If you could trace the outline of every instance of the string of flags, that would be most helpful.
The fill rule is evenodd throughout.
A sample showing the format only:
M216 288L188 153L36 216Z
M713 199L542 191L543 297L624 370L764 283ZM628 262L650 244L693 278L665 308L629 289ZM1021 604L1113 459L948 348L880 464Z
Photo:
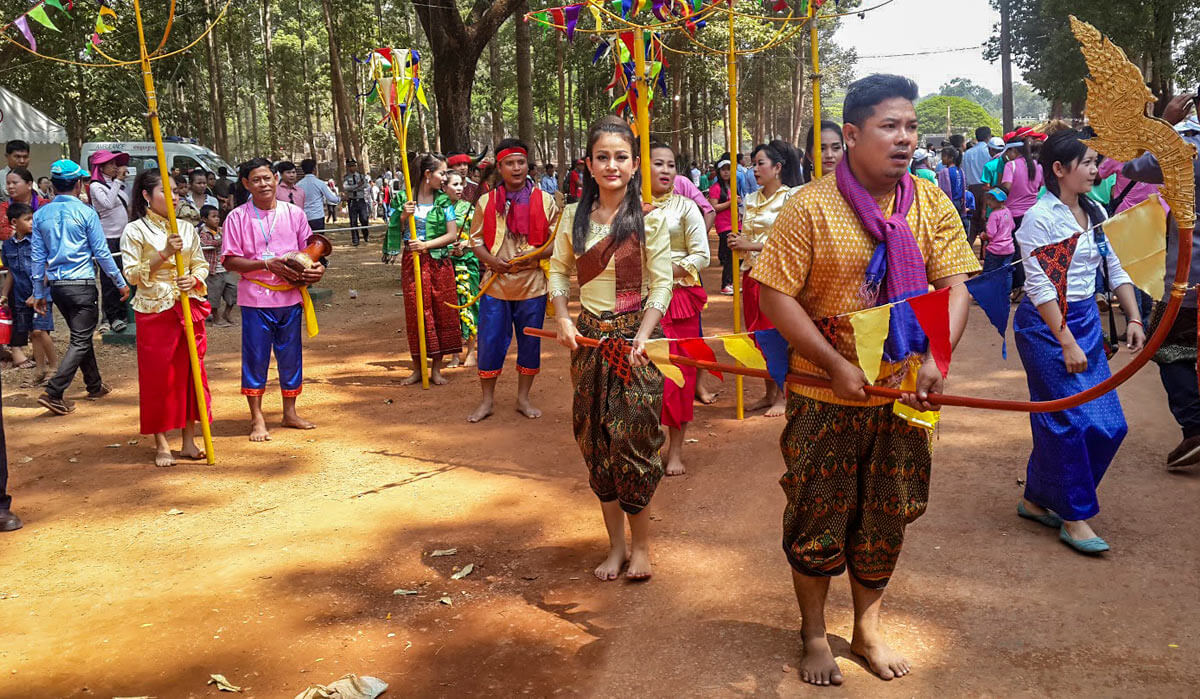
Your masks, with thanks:
M1134 285L1153 298L1161 298L1165 287L1166 214L1155 194L1145 201L1098 225L1055 243L1039 247L1010 265L1023 264L1026 259L1036 259L1055 287L1062 316L1066 317L1067 270L1081 241L1098 244L1085 234L1100 228ZM894 303L814 320L814 324L829 343L836 345L838 329L843 322L851 325L859 365L872 385L879 378L883 365L883 347L888 335L892 306L907 303L929 340L929 352L944 377L948 373L951 357L949 318L949 286ZM669 360L669 347L678 347L677 354L715 363L715 355L707 340L720 340L725 351L745 367L766 370L782 389L788 372L788 343L776 329L692 338L650 340L646 346L648 356L665 377L682 386L682 374ZM1011 311L1011 279L1006 265L962 282L1001 336L1003 357L1007 357L1005 336Z
M12 26L16 28L31 51L38 52L38 42L29 20L33 20L38 25L55 32L61 32L48 13L47 8L53 8L69 19L74 8L74 0L39 0L27 10L0 29L5 30ZM85 49L89 53L102 42L102 35L115 31L117 17L116 13L109 4L110 0L97 0L99 8L92 33Z
M403 120L410 105L409 101L413 95L418 103L428 111L429 107L420 73L421 54L415 49L394 49L390 47L384 47L373 50L367 59L373 83L369 91L356 96L366 99L367 104L380 104L384 113L381 124L394 117L399 121Z

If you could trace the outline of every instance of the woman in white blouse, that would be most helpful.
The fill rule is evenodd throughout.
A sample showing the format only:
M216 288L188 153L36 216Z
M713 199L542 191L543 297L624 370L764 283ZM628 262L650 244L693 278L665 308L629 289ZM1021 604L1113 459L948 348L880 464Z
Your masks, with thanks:
M1027 212L1015 236L1025 254L1025 298L1014 316L1015 341L1025 370L1032 400L1043 401L1074 395L1110 377L1099 313L1093 297L1097 268L1105 267L1110 287L1115 290L1128 321L1127 334L1129 350L1137 352L1146 341L1131 282L1098 225L1107 217L1101 207L1086 197L1096 177L1098 155L1081 140L1077 131L1061 131L1048 138L1040 154L1047 192ZM1128 430L1117 393L1111 392L1081 406L1056 413L1030 414L1034 446L1028 462L1025 494L1018 506L1018 515L1059 530L1060 540L1081 553L1097 555L1110 547L1087 523L1099 510L1096 489ZM1077 237L1072 256L1064 253L1066 318L1062 313L1055 278L1062 278L1053 262L1040 263L1034 254L1037 249Z
M175 429L182 429L181 457L194 460L204 459L206 454L195 444L196 424L200 414L195 397L180 297L185 292L189 296L206 404L211 405L203 362L206 350L206 333L204 319L212 312L206 298L205 281L209 272L209 266L202 252L199 238L191 223L177 220L177 235L169 234L167 204L158 169L150 169L139 174L134 183L132 198L133 220L125 228L121 238L123 274L136 291L131 303L135 312L139 389L140 433L154 435L156 444L155 465L162 467L176 464L165 433ZM185 273L178 275L174 257L181 254Z

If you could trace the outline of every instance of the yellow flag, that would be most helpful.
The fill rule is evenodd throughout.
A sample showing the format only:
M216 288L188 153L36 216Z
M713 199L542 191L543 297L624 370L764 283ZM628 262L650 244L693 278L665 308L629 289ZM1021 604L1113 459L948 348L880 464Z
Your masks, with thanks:
M1166 215L1155 193L1139 204L1108 220L1104 225L1105 234L1121 264L1135 286L1154 299L1163 298L1166 248Z
M674 382L676 386L683 387L684 379L681 370L670 361L669 354L669 341L665 339L648 340L645 347L648 357L664 376Z
M854 336L858 361L869 383L874 384L880 372L883 346L888 334L891 310L890 304L849 315L849 319L854 331Z
M893 404L893 413L914 426L921 427L932 431L936 426L940 418L940 411L919 411L895 400ZM916 385L916 375L920 364L913 362L901 383L900 390L906 392L914 392Z
M767 366L763 356L748 335L744 334L721 336L725 351L745 366L754 369L766 370Z

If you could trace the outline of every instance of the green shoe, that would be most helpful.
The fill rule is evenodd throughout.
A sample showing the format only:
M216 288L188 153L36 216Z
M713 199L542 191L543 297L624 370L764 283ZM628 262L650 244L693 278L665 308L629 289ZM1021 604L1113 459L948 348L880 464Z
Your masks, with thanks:
M1023 502L1019 502L1017 508L1017 512L1020 517L1034 521L1048 527L1057 529L1062 527L1063 521L1058 515L1051 511L1041 514L1035 514L1031 512L1025 507Z
M1096 555L1110 550L1109 546L1105 540L1099 537L1094 537L1078 540L1071 537L1064 526L1060 531L1059 539L1072 548L1081 553L1091 555Z

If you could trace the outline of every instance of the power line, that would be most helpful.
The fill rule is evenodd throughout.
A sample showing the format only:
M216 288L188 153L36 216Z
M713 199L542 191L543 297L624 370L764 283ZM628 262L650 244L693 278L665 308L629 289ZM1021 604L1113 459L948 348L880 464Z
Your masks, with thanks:
M918 52L888 54L866 55L858 55L857 58L862 59L869 59L920 56L969 51L984 48L987 44L980 44L978 45L965 47L942 49Z

